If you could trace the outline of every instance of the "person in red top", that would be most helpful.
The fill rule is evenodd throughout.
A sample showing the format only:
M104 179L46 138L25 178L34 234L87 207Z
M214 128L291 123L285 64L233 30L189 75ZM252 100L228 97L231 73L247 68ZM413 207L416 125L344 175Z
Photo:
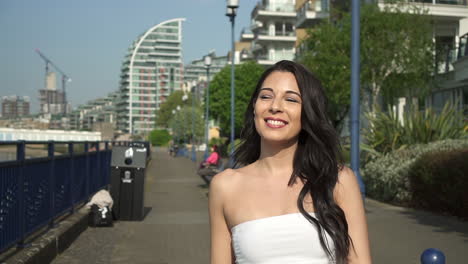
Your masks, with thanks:
M218 164L220 157L217 146L215 145L211 147L211 153L209 157L204 161L200 164L200 169L199 167L198 173L206 183L207 184L209 184L214 175L218 173L216 169L217 169Z

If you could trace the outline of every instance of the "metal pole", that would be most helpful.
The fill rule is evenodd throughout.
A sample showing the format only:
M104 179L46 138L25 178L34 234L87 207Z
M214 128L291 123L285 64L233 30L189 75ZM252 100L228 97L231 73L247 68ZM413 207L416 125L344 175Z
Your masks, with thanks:
M192 135L191 139L192 149L192 156L191 158L193 162L196 162L195 144L195 128L194 130L195 116L194 99L194 91L192 91L193 86L191 89L192 98L191 96L192 104Z
M209 75L209 66L207 66L207 76L206 103L205 124L205 144L206 146L204 154L204 159L205 161L208 157L209 153L209 88L210 84Z
M231 168L234 164L234 160L233 155L234 151L235 123L235 82L234 84L235 76L235 46L234 39L235 17L235 12L233 9L233 12L230 18L232 26L231 29L231 37L232 41L231 52L231 131L230 140L231 144L230 157L230 166Z
M360 80L359 76L360 72L360 0L352 0L352 20L351 43L351 167L357 178L362 196L365 197L365 188L359 170L360 167L359 162L359 139L360 135L359 126L359 116L360 104L359 100Z

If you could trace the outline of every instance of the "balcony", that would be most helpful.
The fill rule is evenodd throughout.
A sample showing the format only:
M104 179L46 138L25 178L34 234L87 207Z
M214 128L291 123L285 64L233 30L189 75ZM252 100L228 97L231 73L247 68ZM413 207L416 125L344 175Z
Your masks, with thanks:
M251 41L254 37L254 35L250 29L244 28L243 28L241 32L241 39L239 40L244 41Z
M304 3L297 11L296 20L296 28L307 28L315 25L322 20L329 17L329 13L328 0L309 0Z
M412 0L409 2L422 3L430 4L451 5L458 5L467 6L467 0Z
M455 20L457 21L467 17L468 11L468 0L407 0L408 5L420 7L428 11L428 14L432 15L435 20ZM384 0L379 0L379 4L380 8L390 7L393 5L388 3Z
M263 65L272 65L279 61L284 60L293 60L294 58L294 53L290 52L275 52L268 55L269 54L262 54L254 57L256 59L258 64Z
M269 31L265 29L261 29L256 31L254 35L254 39L259 43L263 41L269 42L273 41L288 42L295 42L296 40L296 35L295 31Z
M295 18L296 14L294 8L294 4L275 4L263 5L260 1L253 10L251 14L251 18L256 19L256 18L265 17L265 18L272 17L286 17Z
M438 56L437 70L439 74L446 74L450 72L455 71L454 76L456 80L464 81L468 81L468 33L460 37L459 47L454 49L450 49L440 53L440 56Z

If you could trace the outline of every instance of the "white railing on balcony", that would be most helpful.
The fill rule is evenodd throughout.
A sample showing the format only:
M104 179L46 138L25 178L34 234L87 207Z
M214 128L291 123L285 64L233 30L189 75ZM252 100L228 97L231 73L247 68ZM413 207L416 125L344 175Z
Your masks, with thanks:
M288 60L293 60L295 54L292 52L276 52L278 53L274 53L267 55L265 54L257 56L256 59L259 60L273 61Z
M432 4L453 5L462 5L466 6L468 5L468 1L466 0L409 0L409 2L422 3Z
M265 5L261 4L263 3L258 3L254 10L254 12L257 11L262 11L281 12L295 12L295 8L293 3L288 4L286 3L280 3L270 2L269 4Z
M263 29L259 29L261 30L256 31L255 37L259 36L257 35L268 36L282 36L293 37L296 35L295 31L274 31L274 34L272 34L273 32L268 31L270 30Z

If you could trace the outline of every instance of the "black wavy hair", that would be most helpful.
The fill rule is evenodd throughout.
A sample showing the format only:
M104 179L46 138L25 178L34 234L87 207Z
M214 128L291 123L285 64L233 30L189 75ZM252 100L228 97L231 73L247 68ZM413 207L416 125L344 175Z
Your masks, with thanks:
M292 186L298 178L304 184L297 201L297 205L302 215L317 228L321 246L330 258L339 264L346 263L352 241L348 233L348 227L344 212L337 204L334 198L334 189L338 179L338 173L343 167L343 160L338 136L327 114L327 99L320 82L311 72L301 65L291 61L283 60L268 68L261 76L252 95L245 114L244 125L241 134L241 141L234 154L236 165L246 165L254 162L260 158L260 136L255 127L253 111L261 87L265 79L272 73L276 71L292 73L295 77L302 97L301 116L301 130L298 137L298 146L295 152L293 162L293 172L287 185ZM304 208L304 200L307 195L311 195L317 219L308 214ZM333 253L324 231L328 233L331 238L335 249Z

